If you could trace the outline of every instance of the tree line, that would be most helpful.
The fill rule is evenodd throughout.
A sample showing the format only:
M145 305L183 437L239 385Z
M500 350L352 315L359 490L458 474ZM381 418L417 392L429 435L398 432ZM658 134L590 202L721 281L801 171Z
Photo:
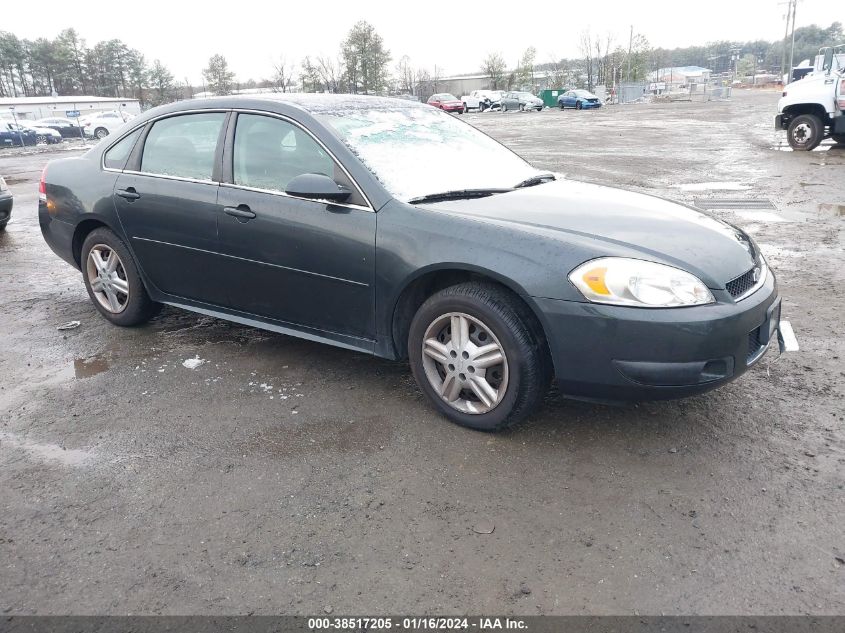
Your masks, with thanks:
M192 86L187 79L180 83L158 58L149 63L141 52L114 38L89 47L73 28L65 29L54 38L21 39L11 33L0 30L0 96L92 95L138 99L143 107L191 97L197 89L221 96L246 88L263 88L281 92L298 91L367 94L410 94L424 99L438 90L444 76L443 68L416 67L408 56L401 57L391 72L391 54L372 25L362 20L352 27L333 56L305 56L297 63L284 57L278 58L269 77L238 82L225 57L215 53L202 72L203 86ZM478 72L487 77L491 89L537 89L539 72L544 76L543 84L559 88L609 85L624 81L644 81L652 71L665 67L698 65L718 73L736 71L749 73L766 71L778 74L785 44L784 40L739 42L721 41L675 49L653 48L643 35L632 32L620 42L612 34L598 35L589 30L582 31L578 43L579 57L539 60L533 45L511 64L499 52L491 52L483 59ZM834 21L827 29L813 25L795 29L795 62L814 56L819 47L844 40L842 24Z

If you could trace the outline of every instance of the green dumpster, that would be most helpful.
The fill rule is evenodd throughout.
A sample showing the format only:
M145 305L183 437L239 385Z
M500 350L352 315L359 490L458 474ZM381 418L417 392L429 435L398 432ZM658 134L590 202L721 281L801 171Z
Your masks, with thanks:
M541 91L539 97L543 102L545 106L552 107L558 107L558 97L566 91L566 89L550 89Z

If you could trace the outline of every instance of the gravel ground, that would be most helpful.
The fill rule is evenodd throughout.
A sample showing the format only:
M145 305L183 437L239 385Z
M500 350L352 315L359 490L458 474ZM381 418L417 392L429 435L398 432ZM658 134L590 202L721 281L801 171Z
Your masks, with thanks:
M51 254L38 230L36 182L45 160L79 150L0 151L0 169L16 195L13 220L0 238L2 327L0 410L0 612L12 614L457 613L570 614L845 614L845 506L843 502L845 323L845 148L827 143L812 153L783 152L784 137L771 128L778 93L739 91L731 102L616 106L593 112L483 113L464 117L541 167L564 172L570 177L637 189L689 202L698 197L750 197L771 199L775 209L714 212L753 233L779 276L786 317L796 330L802 351L781 356L773 351L742 379L707 395L682 401L615 408L569 401L551 393L542 412L512 431L492 436L455 427L436 415L421 398L405 365L168 309L148 327L126 330L109 326L90 305L79 274ZM81 326L60 332L57 326L77 319ZM193 369L182 364L194 357L204 361Z

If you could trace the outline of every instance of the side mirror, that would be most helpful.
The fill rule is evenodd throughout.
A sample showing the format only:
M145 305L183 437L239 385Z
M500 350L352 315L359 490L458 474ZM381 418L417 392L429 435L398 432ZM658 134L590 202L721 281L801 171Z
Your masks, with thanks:
M833 64L834 51L832 47L824 49L824 56L823 61L822 70L829 73L832 68Z
M331 178L323 174L311 173L306 173L295 177L288 183L285 192L290 195L303 198L314 199L327 200L335 202L341 202L349 198L352 192L348 187L338 184Z

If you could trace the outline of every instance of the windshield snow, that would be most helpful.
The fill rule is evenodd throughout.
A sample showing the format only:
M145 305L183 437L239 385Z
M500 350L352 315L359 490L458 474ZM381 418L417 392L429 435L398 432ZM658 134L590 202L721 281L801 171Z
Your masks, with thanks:
M356 155L361 159L393 196L404 201L426 195L468 189L509 188L540 173L521 158L472 126L434 108L420 107L393 110L366 109L329 112L325 119L339 134Z

